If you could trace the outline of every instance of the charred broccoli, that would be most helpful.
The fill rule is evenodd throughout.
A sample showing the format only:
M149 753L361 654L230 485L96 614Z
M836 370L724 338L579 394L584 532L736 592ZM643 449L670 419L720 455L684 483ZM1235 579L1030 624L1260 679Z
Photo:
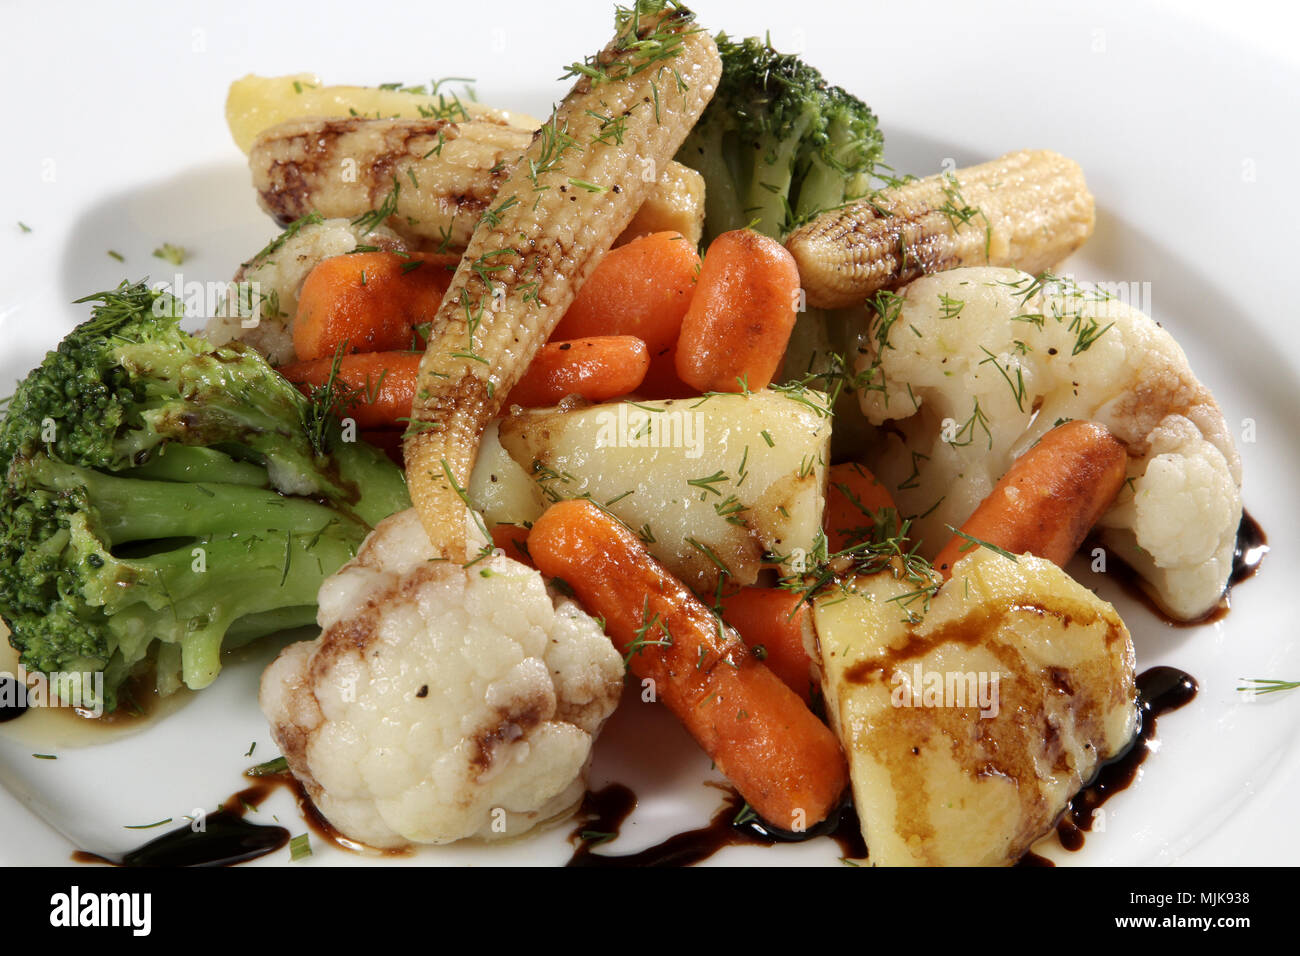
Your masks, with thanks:
M724 69L713 99L678 154L677 160L698 170L706 178L706 242L720 233L749 225L779 239L795 224L870 192L871 176L884 146L875 115L864 102L825 81L819 72L794 55L777 53L768 41L751 38L733 42L723 34L716 38Z
M317 589L353 554L374 523L410 505L401 471L368 444L345 442L337 419L301 394L257 353L239 344L217 347L180 329L183 309L176 300L139 283L123 285L80 301L96 301L91 318L76 328L19 384L0 427L0 611L25 668L45 673L104 672L102 706L112 710L124 679L153 664L160 691L207 686L219 672L221 650L315 619Z

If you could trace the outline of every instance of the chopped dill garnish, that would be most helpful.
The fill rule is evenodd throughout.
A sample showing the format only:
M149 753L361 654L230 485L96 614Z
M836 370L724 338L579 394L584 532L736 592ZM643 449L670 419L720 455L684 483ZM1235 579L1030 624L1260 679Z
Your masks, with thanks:
M288 764L285 756L280 756L254 766L245 771L243 775L251 777L274 776L288 771Z
M635 630L633 639L627 646L624 656L625 668L630 666L632 656L643 653L644 649L651 646L670 646L672 642L672 636L666 624L660 619L658 613L650 615L648 596L643 601L642 625ZM656 629L662 634L663 638L654 638L649 635Z
M960 554L965 554L976 547L982 547L1016 563L1017 558L1014 554L996 545L955 528L950 525L946 525L949 531L959 537L965 539L966 543L959 547Z
M312 211L287 225L281 233L264 247L243 265L248 266L265 259L280 249L287 242L294 237L306 226L323 223L324 219L319 212Z
M1239 679L1255 686L1238 686L1236 690L1258 695L1262 694L1278 692L1300 688L1300 681L1289 681L1276 679L1243 678Z
M958 317L961 313L965 304L964 300L953 298L944 293L939 293L940 311L940 317L944 319L949 319Z
M382 225L397 212L400 195L401 185L400 181L394 176L392 186L381 205L375 209L364 213L351 220L352 224L359 227L364 231L368 232Z
M166 242L152 252L152 256L163 260L177 266L182 265L188 255L187 250L183 247Z
M311 856L313 851L310 842L309 834L304 832L293 837L290 841L289 845L291 860L295 862Z
M1004 368L997 360L996 356L981 344L980 348L988 358L980 361L978 365L992 364L1005 380L1011 389L1019 411L1024 412L1023 402L1026 397L1026 387L1023 376L1023 371L1018 362L1015 369L1016 380L1012 381L1008 368Z
M685 37L701 30L694 25L682 30L675 28L680 22L692 20L691 14L674 0L635 0L630 7L616 7L616 38L608 49L586 57L583 61L570 64L561 79L587 77L595 84L631 77L655 66L664 66L679 55ZM664 13L653 28L642 29L641 16L657 16Z
M719 470L708 476L700 478L688 479L687 484L694 487L704 489L700 500L704 500L708 492L721 497L722 493L713 485L731 480L726 474Z

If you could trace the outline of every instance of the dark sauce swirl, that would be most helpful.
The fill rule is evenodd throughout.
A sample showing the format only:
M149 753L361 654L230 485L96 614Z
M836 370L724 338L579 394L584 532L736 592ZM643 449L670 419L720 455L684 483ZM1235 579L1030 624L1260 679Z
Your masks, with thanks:
M1255 575L1258 571L1270 548L1267 541L1267 537L1259 524L1249 513L1243 510L1242 518L1238 530L1231 573L1228 582L1229 589Z
M1139 726L1131 743L1123 752L1101 765L1091 781L1077 793L1067 806L1057 826L1056 832L1061 846L1068 851L1079 851L1084 845L1085 837L1098 818L1097 810L1117 793L1126 789L1134 782L1143 763L1152 751L1152 742L1156 740L1157 720L1161 715L1183 707L1195 697L1199 686L1192 676L1176 668L1161 666L1148 669L1137 677ZM1030 851L1020 860L1021 866L1052 866L1052 862Z
M703 861L724 848L743 845L764 846L828 837L839 844L842 859L865 860L867 853L858 819L851 803L846 802L821 823L800 833L774 828L751 812L743 799L731 788L724 788L725 798L707 826L677 834L656 845L636 853L616 855L595 852L599 847L615 838L636 804L636 797L626 786L613 784L587 794L579 811L580 823L570 835L576 846L568 867L650 867L689 866Z
M256 808L274 789L274 784L262 783L234 794L216 812L205 815L199 826L192 824L171 830L116 859L84 851L73 852L74 862L106 864L125 867L196 867L229 866L264 856L287 845L289 832L283 827L250 823L244 817L248 811Z

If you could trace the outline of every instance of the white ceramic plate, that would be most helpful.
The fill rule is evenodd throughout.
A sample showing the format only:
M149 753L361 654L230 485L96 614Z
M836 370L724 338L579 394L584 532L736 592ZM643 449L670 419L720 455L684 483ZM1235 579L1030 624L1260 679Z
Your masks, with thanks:
M1106 580L1088 582L1114 600L1134 633L1140 668L1170 663L1195 674L1202 688L1194 703L1160 722L1161 747L1132 788L1108 803L1107 826L1077 854L1042 851L1078 864L1293 862L1300 843L1291 798L1300 782L1300 692L1249 701L1235 690L1241 677L1300 677L1300 649L1292 638L1300 457L1294 299L1283 281L1296 213L1294 161L1300 145L1291 117L1300 95L1300 69L1279 40L1289 27L1260 18L1268 7L1237 3L1210 24L1160 6L931 3L918 15L916 5L698 2L704 24L741 35L769 30L777 46L801 51L835 81L864 97L884 120L888 158L900 169L927 174L949 156L962 165L1023 147L1051 147L1081 161L1098 202L1098 232L1072 266L1080 277L1150 284L1150 310L1177 336L1234 427L1253 419L1255 441L1242 441L1248 505L1274 545L1261 576L1241 586L1225 621L1194 629L1169 629ZM244 164L224 126L226 84L244 73L319 72L330 82L424 81L434 76L474 76L481 100L541 113L564 92L560 67L597 47L607 37L610 3L494 3L490 19L445 5L319 3L293 10L253 3L63 6L47 2L5 5L0 14L0 59L9 129L0 158L4 213L0 228L0 387L15 382L85 313L70 300L130 278L174 272L149 252L165 240L193 250L183 273L198 280L221 279L276 231L256 206ZM89 748L31 739L26 717L0 730L0 862L62 863L74 847L119 852L161 832L124 829L212 807L242 786L241 770L276 753L255 701L257 677L276 648L265 647L227 668L216 685L141 733ZM705 759L666 713L628 697L599 741L592 785L618 779L637 790L641 804L611 851L630 852L705 821L720 800ZM412 863L556 863L567 859L566 827L503 847L452 847L403 858ZM834 863L838 851L824 839L803 846L725 850L717 863ZM252 819L276 817L295 833L305 829L284 792ZM373 862L314 842L312 864ZM263 863L287 862L284 850Z

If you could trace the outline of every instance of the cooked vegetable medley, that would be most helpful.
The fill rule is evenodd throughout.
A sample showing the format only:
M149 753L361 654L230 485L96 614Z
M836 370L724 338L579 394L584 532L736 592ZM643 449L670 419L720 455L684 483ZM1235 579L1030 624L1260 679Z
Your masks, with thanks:
M280 630L315 623L320 635L288 646L262 676L260 701L288 769L343 836L377 848L513 837L572 813L581 799L602 726L618 705L627 674L679 720L764 826L796 839L854 803L872 864L1013 864L1046 832L1101 763L1127 748L1138 728L1134 645L1115 608L1069 577L1068 563L1087 539L1131 567L1170 617L1193 622L1217 608L1227 586L1241 514L1241 465L1221 412L1170 333L1137 309L1055 273L1092 233L1096 210L1081 167L1055 152L1022 150L970 168L910 177L883 166L884 139L869 105L763 40L713 36L676 2L641 0L617 12L612 40L567 68L573 88L543 119L462 100L443 86L329 87L310 75L238 80L226 112L261 206L284 230L238 268L226 310L199 336L180 329L183 311L173 298L136 282L90 297L91 315L20 384L0 428L0 609L26 669L105 674L102 703L111 711L133 694L206 688L219 674L223 651Z

